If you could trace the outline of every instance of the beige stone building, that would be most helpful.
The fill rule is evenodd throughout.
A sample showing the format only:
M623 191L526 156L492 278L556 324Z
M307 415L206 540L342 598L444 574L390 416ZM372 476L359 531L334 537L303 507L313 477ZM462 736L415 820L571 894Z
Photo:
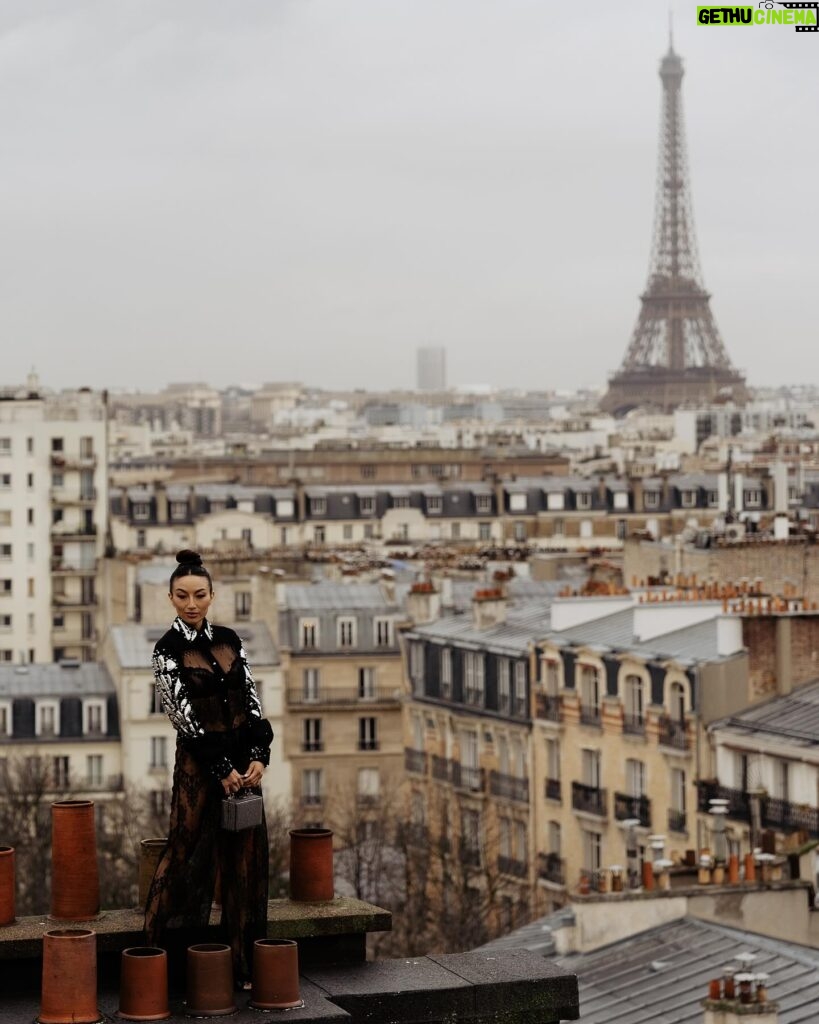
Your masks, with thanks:
M285 755L291 766L293 800L303 823L330 825L341 835L394 802L401 779L403 756L402 725L402 668L397 629L405 614L391 588L376 584L319 582L311 585L283 584L279 617L279 636L286 697Z

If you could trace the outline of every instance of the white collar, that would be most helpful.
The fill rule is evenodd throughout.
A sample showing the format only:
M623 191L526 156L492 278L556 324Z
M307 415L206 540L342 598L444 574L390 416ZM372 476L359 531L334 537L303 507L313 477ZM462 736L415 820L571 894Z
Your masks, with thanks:
M194 642L201 632L194 627L188 626L178 615L173 622L172 627L181 633L190 642ZM206 635L207 639L212 641L213 637L213 632L210 622L205 618L201 631Z

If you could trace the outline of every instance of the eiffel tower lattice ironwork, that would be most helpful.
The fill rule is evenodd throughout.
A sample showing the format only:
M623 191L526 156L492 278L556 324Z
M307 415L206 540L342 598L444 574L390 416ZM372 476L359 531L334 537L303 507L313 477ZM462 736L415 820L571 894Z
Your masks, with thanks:
M659 67L663 89L660 148L653 239L648 284L642 297L638 320L620 369L609 379L609 389L601 404L606 411L620 414L638 405L669 410L684 404L702 404L727 396L740 403L748 399L744 378L734 369L719 334L700 274L690 197L681 96L683 63L671 44Z

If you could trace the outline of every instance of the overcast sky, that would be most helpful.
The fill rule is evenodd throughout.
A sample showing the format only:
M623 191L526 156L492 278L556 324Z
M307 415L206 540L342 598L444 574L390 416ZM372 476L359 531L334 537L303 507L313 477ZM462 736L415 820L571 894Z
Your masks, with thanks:
M33 364L47 385L160 388L170 381L201 379L217 385L293 379L328 387L414 387L416 345L439 344L447 348L450 383L544 388L600 385L622 360L638 311L650 251L660 107L659 60L667 48L667 6L647 0L277 0L0 0L0 384L20 382ZM695 220L704 277L725 345L752 384L819 382L819 340L814 311L819 237L819 34L797 34L791 27L707 28L695 24L696 4L677 1L674 38L686 70L683 85Z

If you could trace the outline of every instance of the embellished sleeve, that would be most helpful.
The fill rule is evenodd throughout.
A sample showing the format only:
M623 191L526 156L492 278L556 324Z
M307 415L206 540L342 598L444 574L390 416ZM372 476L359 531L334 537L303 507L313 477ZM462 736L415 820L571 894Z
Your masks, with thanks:
M239 650L238 654L244 670L246 711L248 718L250 741L249 755L251 761L258 761L266 765L270 763L270 748L273 737L272 728L268 720L264 717L255 682L247 658L243 644L239 640Z
M203 763L210 774L219 781L234 769L225 752L224 734L207 733L197 719L179 670L179 663L172 652L156 648L152 660L156 687L166 714L188 750Z

